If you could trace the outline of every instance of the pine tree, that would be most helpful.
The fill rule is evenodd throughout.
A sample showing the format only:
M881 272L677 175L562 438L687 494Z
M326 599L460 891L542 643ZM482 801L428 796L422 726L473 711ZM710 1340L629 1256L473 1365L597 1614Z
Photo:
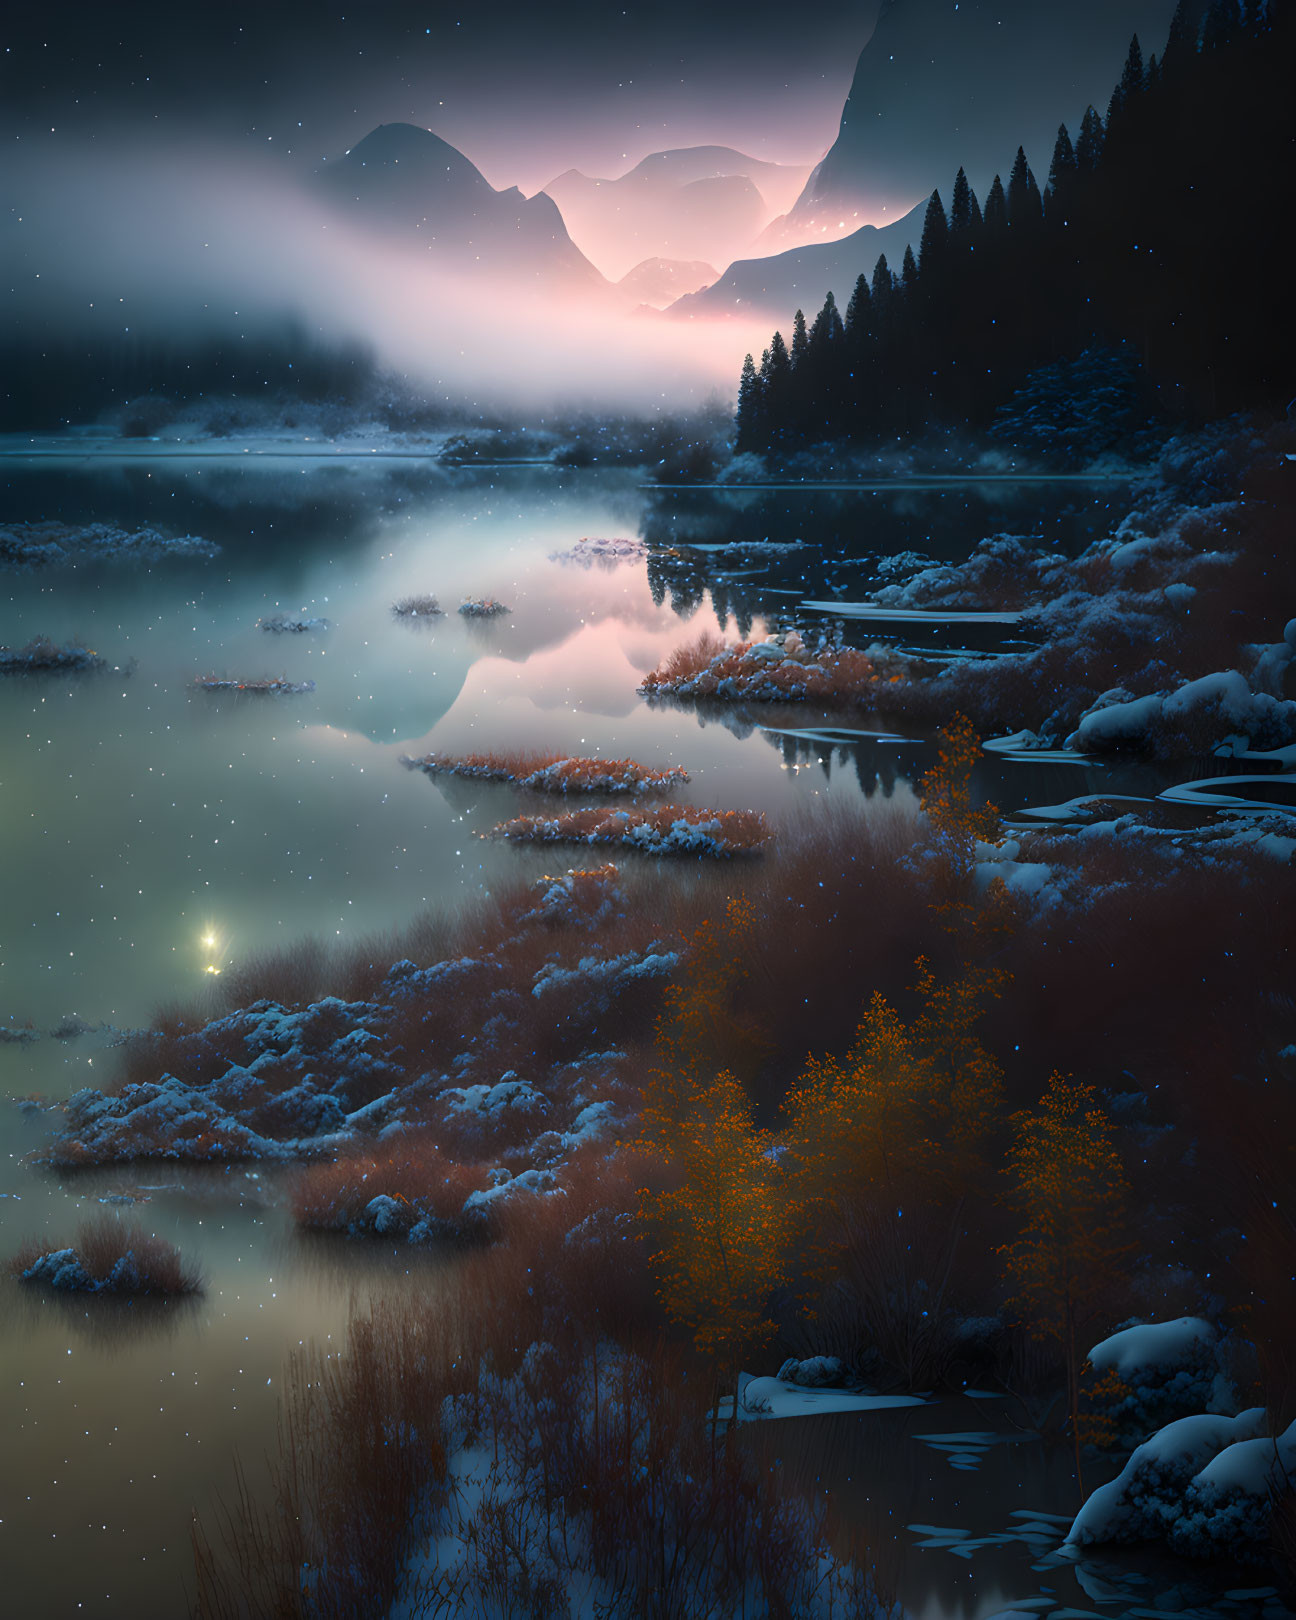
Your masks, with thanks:
M1105 143L1105 128L1101 118L1092 105L1086 109L1076 147L1077 173L1082 176L1093 174L1100 166Z
M768 352L768 363L763 365L765 380L763 406L767 439L779 439L787 425L790 400L791 360L781 332L774 331Z
M876 262L871 283L872 297L879 314L888 309L891 297L894 291L894 277L889 267L885 254L881 254Z
M1123 72L1117 88L1122 106L1127 106L1141 94L1146 85L1146 73L1139 39L1136 33L1132 37Z
M1228 44L1240 30L1242 22L1237 0L1212 0L1204 19L1201 36L1201 48L1203 52L1211 51Z
M831 290L826 295L825 301L810 330L807 343L807 353L822 365L829 351L834 351L839 347L843 334L843 323Z
M768 378L771 389L777 389L784 385L791 372L791 360L785 343L780 332L776 330L772 337L769 352L769 365Z
M805 356L808 345L808 336L805 318L802 310L798 308L795 313L793 338L790 354L791 366L794 371L799 368Z
M1046 198L1046 216L1063 222L1067 218L1077 173L1077 162L1075 152L1067 129L1064 123L1059 128L1050 168Z
M949 239L949 226L939 190L935 190L931 195L926 210L919 252L919 268L921 276L930 284L943 276L947 263Z
M981 211L974 191L967 179L964 169L960 167L954 184L949 222L951 235L957 240L966 241L972 238L982 223Z
M1184 58L1196 54L1200 29L1201 9L1201 0L1178 0L1170 26L1162 60L1177 67Z
M1000 176L996 174L987 196L984 212L984 227L987 240L992 241L1001 239L1007 233L1009 221L1007 200Z
M758 428L760 381L757 374L752 354L748 353L744 359L738 388L736 448L740 451L756 448L758 443L757 433Z
M845 335L848 345L857 351L869 335L872 299L867 274L860 273L848 304L845 322Z
M1038 1338L1053 1340L1061 1350L1065 1366L1077 1472L1079 1477L1079 1377L1083 1362L1082 1337L1111 1293L1112 1281L1131 1246L1125 1240L1124 1223L1128 1186L1109 1121L1098 1106L1093 1088L1053 1074L1039 1108L1014 1115L1015 1137L1004 1172L1011 1180L1010 1197L1024 1220L1020 1237L1004 1249L1009 1311Z
M1007 194L1008 221L1011 228L1018 231L1031 229L1042 220L1042 204L1038 187L1026 158L1023 148L1019 146L1011 173Z
M906 246L900 278L901 289L911 307L918 283L918 268L911 243Z

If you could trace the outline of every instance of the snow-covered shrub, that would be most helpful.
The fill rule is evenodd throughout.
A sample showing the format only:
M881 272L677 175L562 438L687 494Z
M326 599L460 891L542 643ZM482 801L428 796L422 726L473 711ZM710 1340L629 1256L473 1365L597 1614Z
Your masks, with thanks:
M354 1236L407 1237L415 1241L437 1238L456 1239L475 1235L481 1227L478 1218L464 1211L470 1198L489 1184L489 1174L482 1165L453 1161L424 1135L388 1141L381 1152L348 1156L300 1170L290 1185L289 1203L298 1225L318 1230L344 1232Z
M76 640L58 645L47 636L39 635L17 648L0 645L0 675L19 675L57 673L85 673L107 669L107 660Z
M1140 422L1137 386L1137 366L1130 355L1114 349L1089 348L1077 356L1033 371L998 412L992 435L1026 452L1047 457L1067 467L1083 466L1129 437Z
M496 826L492 835L519 842L558 842L617 845L654 855L687 854L724 857L758 852L771 836L765 816L755 811L718 811L687 807L646 810L579 810L552 816L522 816Z
M645 766L631 759L606 759L506 751L461 756L432 753L418 758L403 756L400 762L410 769L419 769L432 776L443 774L512 783L529 791L563 795L585 793L619 795L663 792L689 780L688 772L676 767L662 769Z
M837 642L810 649L796 630L784 636L729 646L709 631L677 649L655 670L646 675L639 689L645 696L695 700L713 699L725 702L813 702L835 707L865 702L881 683L895 676L902 663L886 650L874 647L865 652Z
M219 554L220 546L192 535L169 537L152 528L130 530L106 523L72 525L50 520L0 525L0 569L24 571L100 562L149 564L169 557L209 559Z
M1254 691L1245 676L1236 669L1216 672L1185 683L1166 695L1150 694L1136 699L1122 691L1106 692L1081 717L1076 730L1066 744L1088 754L1132 750L1174 757L1190 754L1241 753L1249 749L1276 749L1296 740L1296 703Z
M1289 1488L1296 1473L1296 1421L1284 1433L1237 1440L1219 1453L1196 1474L1183 1494L1180 1510L1170 1525L1167 1538L1172 1549L1184 1555L1205 1558L1231 1557L1258 1563L1267 1561L1274 1499Z
M1122 1439L1138 1439L1174 1420L1196 1413L1229 1414L1237 1409L1237 1394L1228 1367L1229 1344L1208 1321L1193 1316L1172 1321L1136 1324L1115 1333L1091 1349L1088 1360L1097 1374L1108 1375L1109 1398L1102 1403L1102 1415Z
M65 1292L129 1295L172 1295L199 1291L202 1285L199 1272L184 1263L178 1249L156 1235L107 1215L81 1226L72 1245L51 1250L38 1241L28 1241L9 1263L9 1270L24 1282L44 1285Z
M1165 1426L1136 1449L1116 1479L1094 1490L1077 1515L1066 1538L1069 1545L1084 1546L1105 1543L1167 1539L1183 1509L1185 1494L1194 1478L1233 1443L1264 1435L1265 1411L1257 1406L1234 1417L1204 1414L1183 1417Z

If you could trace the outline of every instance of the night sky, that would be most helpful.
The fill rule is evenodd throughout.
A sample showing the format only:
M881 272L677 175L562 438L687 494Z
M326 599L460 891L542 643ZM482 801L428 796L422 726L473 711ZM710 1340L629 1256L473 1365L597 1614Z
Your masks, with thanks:
M380 121L406 120L428 126L464 151L497 187L516 183L533 191L570 165L612 175L662 147L719 141L780 161L816 161L833 139L858 54L873 28L878 0L825 0L810 12L763 0L702 5L670 0L620 8L587 0L546 7L506 0L497 5L362 4L303 9L283 5L191 7L152 3L11 7L5 24L0 123L5 139L42 143L63 135L104 141L154 127L169 139L277 146L315 163L349 145Z

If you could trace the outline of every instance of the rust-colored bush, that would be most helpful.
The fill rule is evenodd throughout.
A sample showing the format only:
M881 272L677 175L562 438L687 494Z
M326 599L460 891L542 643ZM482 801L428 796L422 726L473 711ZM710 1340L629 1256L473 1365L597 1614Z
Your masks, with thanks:
M194 1293L202 1288L201 1271L185 1262L176 1246L136 1224L127 1224L108 1213L80 1225L71 1244L57 1245L46 1239L28 1239L8 1263L11 1274L21 1277L44 1257L70 1247L92 1286L118 1293L169 1295Z
M444 1225L444 1236L465 1235L474 1225L463 1218L464 1203L471 1194L490 1185L483 1165L456 1162L428 1137L401 1138L373 1154L359 1154L304 1168L293 1177L289 1189L289 1206L298 1225L313 1229L342 1231L365 1225L365 1211L378 1196L392 1199L407 1212L410 1226L427 1216Z
M679 767L653 768L628 758L610 759L515 751L494 751L480 754L454 755L433 753L417 758L406 757L401 760L409 769L420 769L430 775L443 774L512 783L527 790L552 794L586 793L635 794L664 791L689 780L688 773Z
M693 807L661 808L652 810L590 809L565 812L554 816L521 816L495 826L492 835L519 842L563 842L614 845L651 853L705 854L722 856L758 852L772 837L766 818L758 812L743 810L719 811Z

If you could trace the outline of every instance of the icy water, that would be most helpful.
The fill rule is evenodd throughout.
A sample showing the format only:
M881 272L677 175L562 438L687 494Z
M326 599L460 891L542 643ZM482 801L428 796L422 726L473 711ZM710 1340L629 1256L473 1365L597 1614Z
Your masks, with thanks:
M825 801L905 802L928 758L921 739L851 737L790 722L792 736L643 705L634 688L667 650L729 610L728 596L653 585L643 564L584 569L549 560L585 536L796 537L960 553L993 527L990 496L931 491L695 497L642 490L636 474L519 467L452 472L405 461L132 455L127 461L0 459L1 520L99 521L198 536L223 548L216 560L0 575L0 645L80 636L114 667L94 676L0 679L0 1096L64 1095L110 1072L115 1032L147 1025L159 1005L194 998L247 955L306 937L344 941L387 930L563 858L489 844L475 835L511 811L508 789L445 790L399 765L400 754L513 746L630 756L689 768L688 802L763 809L776 821ZM436 1287L436 1257L299 1242L257 1172L103 1174L59 1183L21 1163L42 1135L40 1116L0 1106L0 1255L28 1236L65 1237L86 1213L132 1211L204 1267L208 1288L198 1301L149 1311L38 1298L0 1277L0 1557L7 1614L166 1617L185 1613L191 1517L232 1492L235 1447L256 1479L273 1445L276 1403L287 1355L301 1342L338 1340L355 1299L391 1288ZM1055 800L1118 786L1109 772L1003 764L999 800ZM997 1605L962 1569L902 1591L928 1620L982 1616ZM864 1424L847 1436L833 1488L847 1491L880 1433L906 1457L936 1457L897 1428ZM869 1486L885 1491L891 1525L940 1521L902 1465ZM824 590L812 571L794 583L742 581L734 609L745 617ZM192 685L203 674L316 683L299 696L213 695ZM432 623L395 622L392 602L433 591L448 613ZM331 620L330 630L272 637L256 621L275 612ZM1032 1510L1068 1511L1070 1478L1050 1463ZM466 595L498 597L512 609L496 620L466 622L454 610ZM1026 1543L1000 1554L1031 1581ZM1005 1482L1002 1515L1023 1504ZM113 1202L128 1183L142 1203Z

